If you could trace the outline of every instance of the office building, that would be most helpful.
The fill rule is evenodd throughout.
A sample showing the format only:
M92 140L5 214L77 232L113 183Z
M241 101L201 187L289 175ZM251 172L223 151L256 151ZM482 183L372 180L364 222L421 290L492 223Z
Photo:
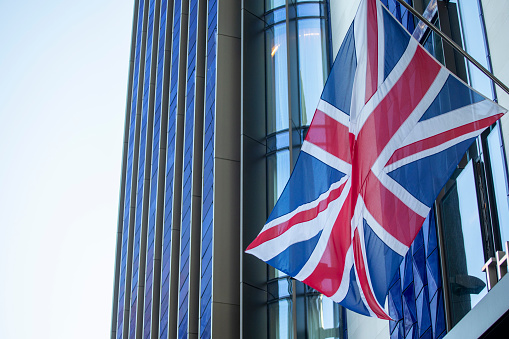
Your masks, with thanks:
M112 316L111 338L293 338L350 338L463 338L462 333L495 333L507 324L506 313L509 307L508 279L503 279L488 292L486 276L480 269L509 239L508 181L505 139L509 138L509 128L504 119L487 129L471 147L438 198L424 226L401 265L400 271L391 285L386 306L394 321L382 321L349 312L300 282L296 282L243 251L257 235L285 185L314 112L329 69L354 16L359 1L339 0L135 0L127 99ZM509 83L508 51L503 29L508 20L509 4L487 0L407 0L502 80ZM394 0L383 0L391 13L443 64L483 94L509 107L509 97L471 65Z

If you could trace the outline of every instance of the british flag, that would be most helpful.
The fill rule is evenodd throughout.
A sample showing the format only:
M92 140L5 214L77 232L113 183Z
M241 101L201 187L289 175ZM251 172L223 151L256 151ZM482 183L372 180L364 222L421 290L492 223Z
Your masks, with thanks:
M431 57L407 32L377 0L363 0L337 55L291 177L261 232L246 250L276 268L312 287L351 310L368 315L390 320L383 307L389 285L404 256L423 223L436 197L475 138L487 127L499 119L506 110L474 91Z

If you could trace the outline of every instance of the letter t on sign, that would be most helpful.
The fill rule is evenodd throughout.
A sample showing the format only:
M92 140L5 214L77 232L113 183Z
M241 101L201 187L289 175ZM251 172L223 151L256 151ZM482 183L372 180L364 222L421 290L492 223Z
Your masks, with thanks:
M486 272L487 279L488 291L492 289L498 281L497 272L497 267L496 258L492 257L488 259L488 260L482 268L482 272Z

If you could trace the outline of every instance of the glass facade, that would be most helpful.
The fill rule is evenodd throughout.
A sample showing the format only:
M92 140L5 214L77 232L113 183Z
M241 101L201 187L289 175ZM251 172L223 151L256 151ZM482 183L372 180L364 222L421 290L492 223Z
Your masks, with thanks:
M217 47L216 43L217 35L217 0L208 1L207 14L208 12L207 31L207 47L206 54L207 58L206 69L205 100L203 152L203 174L202 207L201 250L200 293L200 313L199 318L200 326L200 338L211 338L212 312L212 262L214 203L214 141L215 127L216 69L216 65Z
M154 264L156 245L155 240L157 212L162 207L157 207L158 197L158 193L164 188L163 184L159 179L161 171L164 174L164 168L160 168L161 159L164 159L166 147L165 143L166 139L164 131L167 123L167 108L163 110L163 98L164 62L166 55L165 48L167 29L166 27L168 18L168 4L167 0L162 0L160 6L160 11L158 43L156 81L153 125L152 156L150 183L149 209L147 239L146 263L145 286L143 333L143 338L150 338L152 331L153 303L158 303L158 298L153 298L153 292L158 290L158 286L154 286L154 280L155 274L160 275L154 271L160 271L160 265Z
M134 338L136 334L136 323L139 297L138 292L140 264L145 265L144 260L141 264L141 257L140 252L142 245L142 224L145 177L145 160L150 161L150 155L146 160L147 150L147 142L149 110L149 93L151 70L153 39L155 0L150 0L148 8L148 19L145 60L144 65L143 96L142 101L141 120L138 165L138 174L136 198L134 235L134 247L132 267L131 304L129 334L129 338Z
M173 1L173 18L171 48L170 77L169 92L169 101L167 135L166 171L165 184L164 223L162 239L161 280L160 314L159 325L159 334L160 338L164 338L168 336L169 326L169 317L171 290L170 292L171 270L175 269L172 264L172 244L179 241L176 239L172 239L173 231L179 225L174 225L174 213L179 213L179 211L174 211L174 206L179 204L174 204L175 194L175 172L177 133L177 105L178 83L178 74L180 57L180 50L181 6L181 1Z

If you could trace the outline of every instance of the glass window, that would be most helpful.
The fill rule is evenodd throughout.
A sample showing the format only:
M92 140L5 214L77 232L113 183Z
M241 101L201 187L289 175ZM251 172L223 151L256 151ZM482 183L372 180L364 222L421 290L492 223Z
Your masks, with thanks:
M301 118L301 125L308 125L310 124L316 108L325 82L327 77L327 71L328 67L325 49L325 29L324 24L321 19L304 19L298 21L298 44L300 96Z
M473 307L474 307L487 292L484 273L480 270L484 264L484 255L477 197L473 164L471 160L457 178L453 186L449 189L440 203L446 263L446 271L449 290L449 300L451 312L451 320L453 327Z
M299 17L314 16L320 16L321 14L320 9L320 5L317 3L309 3L305 4L302 4L298 6L297 7L297 16Z
M281 6L285 6L286 1L284 0L266 0L265 5L266 3L266 11L268 11L270 10Z
M290 174L289 150L287 149L278 152L272 155L267 158L267 163L268 191L268 211L271 211L280 195L284 189L287 182L289 178Z
M336 304L328 298L320 294L307 295L307 338L312 339L340 338L340 309L338 304Z
M459 14L464 48L472 57L486 68L488 69L484 36L484 29L482 25L481 18L479 13L478 0L464 0L458 1L454 0L453 2L458 2ZM489 98L493 98L491 80L474 65L466 60L470 86Z
M269 338L274 339L289 339L293 338L292 323L292 303L290 299L280 299L279 301L269 304Z
M425 40L422 46L442 64L445 64L444 59L444 55L442 45L442 38L432 31L430 31L428 36ZM437 19L433 23L436 27L440 29L440 25Z
M500 237L503 245L504 241L509 241L509 209L506 179L506 170L504 166L500 132L500 131L497 125L490 133L487 138L492 177L493 181L493 187L500 230Z
M274 26L266 31L267 51L267 118L267 135L288 128L288 79L287 56L286 27L284 23Z

